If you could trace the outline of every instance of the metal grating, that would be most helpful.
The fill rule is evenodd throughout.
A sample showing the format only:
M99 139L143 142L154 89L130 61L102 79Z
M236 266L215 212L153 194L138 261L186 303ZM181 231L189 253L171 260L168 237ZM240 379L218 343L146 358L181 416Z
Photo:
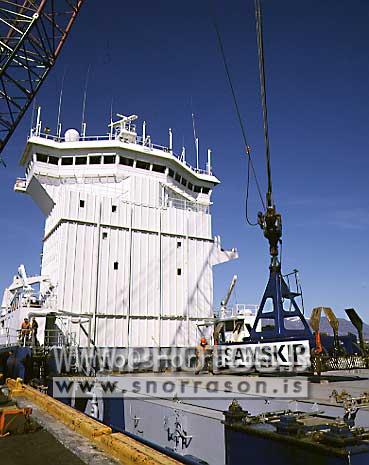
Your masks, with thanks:
M49 72L53 66L76 18L85 0L0 0L0 153L4 148Z

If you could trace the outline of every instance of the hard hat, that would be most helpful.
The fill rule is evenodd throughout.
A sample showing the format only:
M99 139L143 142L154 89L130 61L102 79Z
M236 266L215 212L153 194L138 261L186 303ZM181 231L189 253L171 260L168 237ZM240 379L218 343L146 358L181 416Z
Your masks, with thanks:
M204 344L208 343L207 342L206 338L204 337L201 338L201 343Z

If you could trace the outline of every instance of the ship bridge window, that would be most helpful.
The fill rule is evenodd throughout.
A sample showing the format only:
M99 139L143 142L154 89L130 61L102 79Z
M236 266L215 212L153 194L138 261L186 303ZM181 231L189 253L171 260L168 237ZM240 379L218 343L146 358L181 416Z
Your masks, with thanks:
M202 193L205 194L209 194L210 190L210 188L204 187L202 189Z
M120 156L119 158L119 162L121 165L132 166L133 166L134 162L134 160L133 159L127 158Z
M195 193L200 193L201 192L201 188L202 187L198 186L195 185L193 190L194 190Z
M48 163L56 165L58 165L59 158L54 156L49 156Z
M90 166L92 164L101 164L101 156L90 156L89 159Z
M104 164L115 164L115 156L113 155L107 155L109 156L104 156Z
M193 184L189 182L188 184L188 188L189 190L193 190Z
M141 169L150 170L150 164L147 162L141 160L137 160L136 163L136 167Z
M186 187L187 183L187 180L183 178L182 177L181 184Z
M42 154L36 154L36 157L37 161L47 163L48 157L48 155Z
M73 157L63 157L61 160L61 164L64 165L73 165Z
M173 179L174 175L174 171L170 168L168 168L168 176L172 177Z
M87 163L87 157L85 156L81 157L76 157L75 160L75 165L86 165Z
M153 164L152 170L156 172L163 173L165 173L166 169L166 167L162 165Z
M175 179L177 182L181 182L181 177L177 172L175 175Z

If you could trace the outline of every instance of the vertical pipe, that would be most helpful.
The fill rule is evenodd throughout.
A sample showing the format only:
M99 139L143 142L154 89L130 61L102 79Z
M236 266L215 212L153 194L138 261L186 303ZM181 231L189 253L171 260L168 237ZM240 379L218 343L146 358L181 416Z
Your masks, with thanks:
M93 344L96 345L97 327L97 318L99 299L99 287L100 265L100 260L101 238L101 224L102 204L102 200L99 200L99 205L97 223L97 242L96 265L96 277L95 304L93 312Z
M143 147L145 145L146 135L146 121L143 121L142 132L142 143Z
M208 154L207 161L207 172L210 176L212 171L211 164L211 156L212 152L211 149L208 149L207 156Z
M169 128L169 149L172 154L173 152L173 137L172 130L173 129Z
M196 152L196 169L199 170L199 139L197 136L195 140Z
M36 128L36 136L38 136L40 135L40 131L41 125L40 127L41 121L40 122L41 112L41 107L39 106L37 110Z

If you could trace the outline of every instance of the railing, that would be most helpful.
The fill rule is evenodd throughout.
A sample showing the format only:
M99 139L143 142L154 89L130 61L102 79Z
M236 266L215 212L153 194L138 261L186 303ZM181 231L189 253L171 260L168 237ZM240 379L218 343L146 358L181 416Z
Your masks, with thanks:
M231 308L227 308L223 310L222 309L221 318L230 318L246 316L256 316L259 306L254 304L236 304Z
M189 201L180 199L172 198L169 197L163 201L163 207L172 207L184 210L188 210L196 212L200 212L204 213L209 214L210 210L210 206L204 205Z
M76 346L76 333L72 332L69 332L65 334L60 330L56 329L45 330L44 339L44 345L48 347L57 347Z
M158 150L172 155L182 164L188 168L192 171L198 174L212 175L212 169L203 170L205 169L196 168L189 164L183 157L176 154L168 147L152 143L149 137L144 140L141 136L135 136L135 142L131 142L125 141L125 143L130 144L142 146L147 148L151 150ZM93 136L86 136L80 135L77 142L100 141L106 141L119 140L119 134L105 134L107 135ZM47 133L39 132L32 128L30 135L30 137L39 137L60 143L66 142L64 137L53 135Z
M3 346L19 345L18 331L12 328L1 328L0 331L0 347Z

